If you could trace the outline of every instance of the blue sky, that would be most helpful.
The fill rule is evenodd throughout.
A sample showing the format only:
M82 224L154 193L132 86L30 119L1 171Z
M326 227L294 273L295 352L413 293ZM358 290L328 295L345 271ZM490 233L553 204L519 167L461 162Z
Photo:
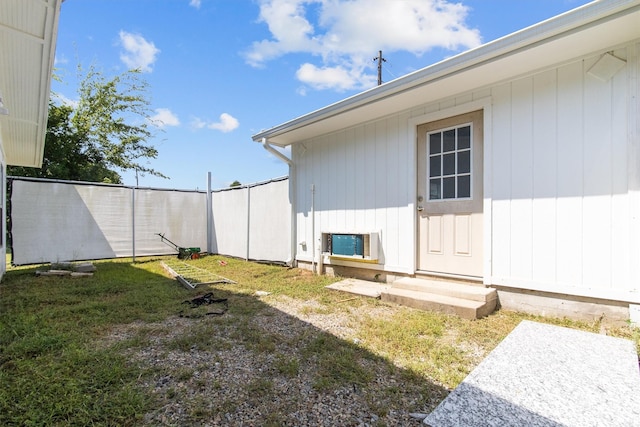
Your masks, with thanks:
M150 86L148 96L159 127L156 136L149 141L160 152L148 165L168 176L169 180L147 175L138 177L140 186L185 189L206 189L206 174L211 171L213 188L222 188L237 180L244 184L267 180L287 174L287 166L250 139L251 135L355 94L376 85L377 71L375 58L381 49L385 60L382 77L387 82L461 52L585 4L585 0L414 0L66 0L61 7L55 67L63 82L53 82L52 89L70 103L77 99L76 67L93 65L108 78L132 68L140 68ZM126 185L136 185L135 173L120 171Z

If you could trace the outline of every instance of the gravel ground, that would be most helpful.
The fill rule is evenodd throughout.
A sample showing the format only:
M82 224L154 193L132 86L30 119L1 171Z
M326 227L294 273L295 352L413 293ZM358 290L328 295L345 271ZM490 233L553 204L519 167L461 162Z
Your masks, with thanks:
M143 425L215 426L420 426L420 421L412 417L411 413L430 413L448 393L446 389L392 364L360 347L353 326L364 315L379 317L390 315L394 307L363 307L338 310L323 310L322 306L313 302L302 302L285 297L261 296L265 306L256 312L235 313L233 309L221 316L206 316L194 318L172 317L161 323L140 323L122 326L109 337L110 344L124 339L133 344L127 346L128 357L148 370L139 381L159 402L153 411L144 415ZM337 354L356 351L359 366L366 375L346 371L338 378L330 376L337 364L342 363ZM315 352L308 349L323 342L329 350L323 355L322 346ZM335 363L331 358L331 352L336 352Z

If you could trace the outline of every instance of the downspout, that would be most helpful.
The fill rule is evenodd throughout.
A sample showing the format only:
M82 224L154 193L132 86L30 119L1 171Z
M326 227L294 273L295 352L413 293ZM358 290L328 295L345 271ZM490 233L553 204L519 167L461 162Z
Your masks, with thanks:
M292 159L289 158L269 144L266 136L262 141L263 148L287 164L289 168L289 177L290 199L291 208L290 217L290 256L288 261L287 259L287 264L291 266L295 266L295 256L297 248L296 245L297 236L296 229L296 194L295 165Z

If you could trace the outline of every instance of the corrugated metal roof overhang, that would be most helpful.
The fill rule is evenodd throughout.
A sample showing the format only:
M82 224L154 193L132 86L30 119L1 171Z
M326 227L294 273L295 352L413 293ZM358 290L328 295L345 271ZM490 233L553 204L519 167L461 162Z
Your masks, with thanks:
M10 115L0 115L0 135L6 163L10 165L33 167L41 167L43 157L52 71L54 61L60 6L63 0L0 0L0 91Z
M260 142L266 137L270 144L284 147L316 136L333 132L363 122L386 116L392 111L403 111L413 107L493 84L555 65L640 38L640 0L604 0L591 3L448 59L403 77L254 135L252 140Z

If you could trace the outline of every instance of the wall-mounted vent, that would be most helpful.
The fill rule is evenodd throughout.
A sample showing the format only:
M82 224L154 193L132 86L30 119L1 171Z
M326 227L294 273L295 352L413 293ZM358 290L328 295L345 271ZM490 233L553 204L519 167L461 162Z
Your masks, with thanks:
M341 257L350 258L356 260L378 260L378 233L360 233L356 234L346 233L323 233L323 253L336 257Z

